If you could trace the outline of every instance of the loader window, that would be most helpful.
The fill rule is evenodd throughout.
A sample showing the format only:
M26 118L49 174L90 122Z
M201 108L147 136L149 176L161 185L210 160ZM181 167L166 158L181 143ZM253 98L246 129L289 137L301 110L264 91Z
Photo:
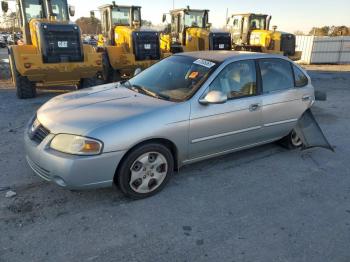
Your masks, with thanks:
M115 25L120 25L129 26L131 23L131 8L127 7L116 7L118 8L113 8L112 13L112 24Z
M197 27L202 28L206 26L203 23L205 13L203 12L199 12L189 11L185 13L184 22L185 27Z
M65 1L59 0L51 0L52 8L53 13L56 14L56 19L60 21L67 21L69 20L68 15L68 9L67 4Z
M26 21L28 22L32 19L44 18L44 14L43 7L40 0L29 0L24 3L24 9L26 17Z
M238 30L240 29L240 21L237 17L235 20L234 18L233 25L233 29Z
M252 18L250 22L250 28L253 29L257 29L264 30L266 25L266 18L264 17L255 17L257 16L253 17Z
M137 21L141 22L141 18L140 9L134 9L133 12L133 20L136 21Z

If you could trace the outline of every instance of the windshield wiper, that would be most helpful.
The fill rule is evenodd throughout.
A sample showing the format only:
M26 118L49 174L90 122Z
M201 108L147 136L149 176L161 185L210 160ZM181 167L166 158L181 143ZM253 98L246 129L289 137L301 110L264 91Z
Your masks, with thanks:
M144 94L155 98L166 100L171 100L171 98L169 96L162 94L157 93L143 87L139 85L131 84L129 80L128 80L124 82L123 85L132 90L136 91L136 92Z

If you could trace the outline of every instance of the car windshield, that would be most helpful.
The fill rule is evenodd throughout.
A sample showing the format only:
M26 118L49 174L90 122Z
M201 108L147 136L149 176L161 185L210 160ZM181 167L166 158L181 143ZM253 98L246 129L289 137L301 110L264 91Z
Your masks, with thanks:
M185 27L198 27L202 28L204 27L203 23L205 12L203 11L189 11L185 13L184 19L184 23Z
M142 72L126 82L125 86L135 91L158 98L177 102L184 101L190 98L215 69L217 65L210 61L184 56L172 56L161 61Z
M266 25L266 18L262 16L253 16L250 22L250 26L251 28L264 30Z
M62 21L68 21L69 19L68 15L68 11L67 2L63 0L51 0L52 8L53 13L56 15L56 19Z

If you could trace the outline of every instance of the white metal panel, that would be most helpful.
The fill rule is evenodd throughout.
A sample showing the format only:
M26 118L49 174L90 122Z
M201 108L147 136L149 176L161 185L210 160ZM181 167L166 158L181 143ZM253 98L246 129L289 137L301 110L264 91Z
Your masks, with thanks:
M340 57L340 63L345 64L350 64L350 37L344 37L343 45L342 47L342 51Z
M311 60L313 46L314 36L296 36L296 51L300 51L302 52L302 56L300 62L303 63L310 64Z
M339 59L339 54L341 47L342 43L342 39L338 37L315 37L314 42L314 44L312 52L311 63L315 64L326 63L337 63Z
M300 62L310 64L333 63L350 63L350 37L342 37L344 36L336 37L325 37L303 36L296 36L297 51L302 51L302 58Z

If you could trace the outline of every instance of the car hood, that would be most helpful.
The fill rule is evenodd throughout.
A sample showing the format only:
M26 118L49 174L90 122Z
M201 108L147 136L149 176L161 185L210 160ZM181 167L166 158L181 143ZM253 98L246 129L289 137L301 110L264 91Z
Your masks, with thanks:
M40 123L52 133L56 134L61 133L69 133L79 135L86 135L89 131L104 125L120 121L127 118L149 113L160 108L173 104L173 102L165 101L134 92L115 83L111 84L98 86L58 96L50 100L39 109L37 113L37 117Z

